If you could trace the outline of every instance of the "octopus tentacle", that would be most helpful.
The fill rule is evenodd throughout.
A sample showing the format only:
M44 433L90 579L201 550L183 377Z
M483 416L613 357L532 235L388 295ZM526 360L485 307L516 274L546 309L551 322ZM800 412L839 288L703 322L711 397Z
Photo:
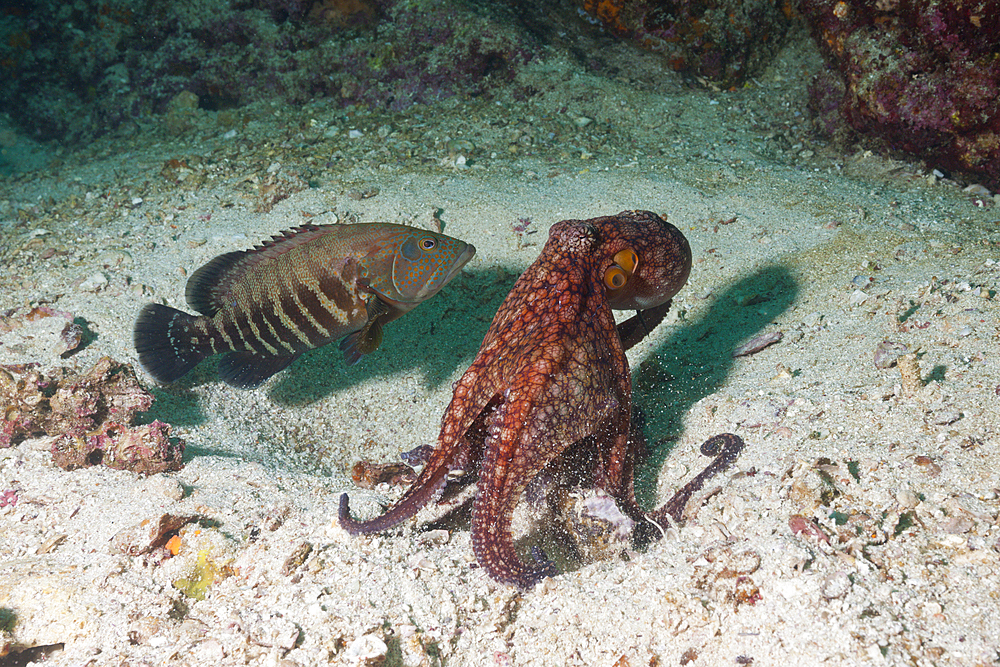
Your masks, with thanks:
M435 474L429 479L425 480L421 486L413 486L414 492L406 496L383 514L368 521L357 521L351 517L349 505L349 497L347 493L342 494L339 501L338 522L350 535L354 536L379 532L393 527L413 516L423 507L432 500L435 495L446 483L447 467L441 467L434 470Z
M401 499L382 515L366 521L357 521L351 517L347 492L341 495L339 504L338 519L340 526L353 536L379 532L390 528L413 516L437 495L444 487L451 467L451 463L458 451L438 456L432 454L430 460L420 474Z
M447 483L449 474L457 470L465 471L468 467L476 464L482 452L483 425L495 411L500 402L500 396L494 396L485 403L480 412L464 434L445 428L440 438L438 448L415 450L407 454L417 459L415 465L421 463L425 464L417 478L400 500L382 515L367 521L356 521L350 514L348 494L341 494L337 522L352 535L369 534L379 532L395 526L414 515L427 504L436 498ZM457 394L453 403L461 402L466 394Z
M514 509L527 483L547 461L556 456L563 449L553 443L551 450L531 452L522 441L523 427L519 428L533 413L535 408L530 400L507 400L500 405L490 421L485 444L485 456L481 467L478 491L474 504L472 526L472 540L473 550L479 564L494 580L527 589L542 579L559 573L557 567L539 550L534 551L534 565L525 562L516 554L511 529L511 520Z
M627 351L643 340L657 325L661 323L671 307L672 299L664 303L648 309L636 311L635 315L617 325L617 331L621 340L623 350Z
M649 518L658 522L665 521L668 516L676 522L681 522L684 508L691 496L703 487L706 482L717 474L725 470L735 461L745 444L742 438L732 433L724 433L713 436L703 443L700 450L703 455L716 457L713 461L700 473L674 494L672 498L660 508L648 514Z

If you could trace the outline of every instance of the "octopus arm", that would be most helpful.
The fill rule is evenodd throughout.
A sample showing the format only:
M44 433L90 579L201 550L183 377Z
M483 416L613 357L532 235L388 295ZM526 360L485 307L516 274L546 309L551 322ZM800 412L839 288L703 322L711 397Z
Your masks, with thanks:
M446 420L436 447L415 481L400 499L382 515L367 521L357 521L350 516L348 493L341 494L338 515L339 524L352 535L369 534L384 531L415 515L422 508L437 497L447 482L448 476L455 466L464 467L472 462L474 450L478 450L466 437L466 432L475 423L477 415L471 412L464 403L465 392L457 391L452 401L459 416L456 420ZM485 417L491 413L489 405L497 402L481 395L475 403L477 411Z
M637 311L635 315L617 325L617 331L622 343L623 350L629 350L644 339L651 331L663 321L673 302L669 300L664 303L648 309Z
M526 563L516 554L510 525L513 511L526 485L546 462L557 456L570 443L549 441L543 450L539 445L546 440L532 439L533 429L524 429L535 407L533 402L513 397L509 397L499 407L490 422L484 446L485 453L479 476L478 491L474 505L472 539L474 553L480 566L495 580L525 588L532 586L543 578L556 575L557 569L542 553L537 553L533 564Z

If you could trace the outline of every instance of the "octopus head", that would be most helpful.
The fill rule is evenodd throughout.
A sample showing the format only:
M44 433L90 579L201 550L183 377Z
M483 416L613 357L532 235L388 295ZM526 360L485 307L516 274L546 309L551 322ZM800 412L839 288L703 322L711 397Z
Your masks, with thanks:
M596 227L601 239L598 253L600 278L607 292L608 303L613 309L632 310L643 310L663 304L677 293L685 283L690 273L692 259L690 247L686 239L678 229L656 214L646 211L627 211L614 216L588 221Z

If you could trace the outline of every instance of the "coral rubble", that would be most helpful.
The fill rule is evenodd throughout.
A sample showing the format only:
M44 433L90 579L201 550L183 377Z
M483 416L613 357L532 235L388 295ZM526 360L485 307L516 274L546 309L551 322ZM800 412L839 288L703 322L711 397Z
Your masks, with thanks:
M47 376L28 366L0 366L0 405L3 409L0 421L0 447L7 447L24 438L42 435L55 436L52 450L53 462L67 470L99 464L144 474L177 470L182 467L183 441L171 441L169 424L157 421L144 425L131 426L135 413L149 410L154 398L139 385L131 366L103 357L86 375L76 375L64 368L57 369Z
M883 140L887 147L923 157L933 167L977 173L992 189L1000 189L1000 49L994 23L1000 12L1000 0L812 0L801 0L800 9L810 23L812 34L837 78L828 74L818 77L812 88L813 107L825 131L838 132L838 121L845 121L854 131Z

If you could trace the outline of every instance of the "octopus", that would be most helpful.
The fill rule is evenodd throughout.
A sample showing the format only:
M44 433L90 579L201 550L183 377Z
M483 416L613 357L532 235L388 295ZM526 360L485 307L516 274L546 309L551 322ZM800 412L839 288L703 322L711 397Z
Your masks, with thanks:
M473 551L480 567L495 581L525 589L559 572L541 549L534 549L526 561L516 551L511 526L513 512L530 483L546 477L559 485L580 484L603 490L636 525L636 535L654 535L669 517L679 522L687 500L709 478L733 462L744 442L730 433L712 437L701 450L716 459L660 509L645 513L636 500L632 475L645 450L644 441L632 426L632 386L626 353L667 315L672 298L686 282L691 268L691 250L681 232L652 211L626 211L617 215L583 220L565 220L552 226L546 244L535 262L521 275L499 309L472 364L454 386L435 448L423 451L424 467L402 496L380 516L363 522L352 518L346 492L340 499L338 522L351 535L378 533L392 528L439 499L450 479L477 478L471 521ZM616 326L612 309L637 311L634 316Z

